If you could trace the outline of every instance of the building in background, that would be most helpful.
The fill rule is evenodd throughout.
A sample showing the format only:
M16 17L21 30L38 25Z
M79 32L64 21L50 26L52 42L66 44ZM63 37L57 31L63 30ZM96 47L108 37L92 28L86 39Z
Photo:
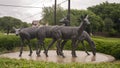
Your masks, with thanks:
M32 23L32 27L36 27L40 26L39 21L40 20L33 20Z
M44 26L42 25L48 26L48 23L45 23L41 20L33 20L32 23L32 27L39 27Z

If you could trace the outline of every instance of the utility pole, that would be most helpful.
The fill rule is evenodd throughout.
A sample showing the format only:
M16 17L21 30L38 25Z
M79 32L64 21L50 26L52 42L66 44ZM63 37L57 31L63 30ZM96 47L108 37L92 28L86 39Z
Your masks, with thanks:
M56 26L56 6L57 0L55 0L54 11L54 22Z
M67 17L69 21L69 26L70 24L70 0L68 0L68 12Z

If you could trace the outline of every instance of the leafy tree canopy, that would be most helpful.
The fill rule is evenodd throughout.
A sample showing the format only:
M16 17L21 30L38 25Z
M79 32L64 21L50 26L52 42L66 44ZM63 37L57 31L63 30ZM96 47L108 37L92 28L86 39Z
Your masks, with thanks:
M107 1L105 2L95 6L89 7L88 10L89 10L95 13L95 14L100 16L103 20L107 18L109 18L113 21L114 25L114 29L119 32L120 32L120 26L119 28L120 24L120 3L108 3Z
M25 22L23 22L20 20L19 19L8 16L3 16L5 17L1 17L0 20L0 31L4 31L3 32L8 30L11 31L12 31L13 26L14 27L18 27L16 28L21 27L27 27L29 25Z

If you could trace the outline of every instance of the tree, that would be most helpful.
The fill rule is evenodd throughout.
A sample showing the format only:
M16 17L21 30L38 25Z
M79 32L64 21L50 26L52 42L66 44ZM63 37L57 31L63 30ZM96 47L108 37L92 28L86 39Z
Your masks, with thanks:
M87 30L93 32L99 31L103 31L104 25L104 23L102 19L98 16L92 12L87 10L83 10L71 9L71 14L70 12L71 18L71 20L70 25L73 26L79 26L80 24L80 22L78 22L78 18L80 21L81 16L85 16L87 13L89 16L90 22L91 22L90 26L88 26ZM53 25L54 23L54 18L53 20L54 16L53 18L54 14L53 16L54 10L53 12L54 8L55 7L47 7L43 8L43 19L45 22L49 22L50 25ZM59 20L65 16L67 16L67 14L68 10L63 10L59 5L57 8L57 24L59 24Z
M111 18L105 18L104 22L105 24L105 31L110 32L113 28L114 24L113 26L113 20L112 22Z
M54 21L54 6L50 7L44 7L42 12L43 20L45 23L49 23L50 25L54 25L55 24ZM59 24L59 20L63 17L65 13L62 11L64 11L63 8L58 5L57 8L56 12L57 12L56 20L57 20L56 24Z
M106 17L107 18L111 18L111 19L113 22L114 26L113 27L116 31L120 32L120 26L119 28L120 24L120 20L119 22L120 14L120 3L108 3L107 1L105 2L104 2L98 5L90 7L87 9L93 12L97 15L99 15L104 21ZM112 29L112 28L111 27L111 29Z
M71 26L79 26L80 22L78 22L78 19L81 20L81 16L89 15L89 19L91 23L87 28L87 31L94 32L103 31L104 25L104 23L102 19L98 16L92 12L87 10L80 10L72 9L71 12L71 24L70 22Z
M20 20L19 19L7 16L3 17L1 17L0 20L0 31L4 31L3 32L7 31L7 33L11 32L13 27L18 27L16 28L21 27L27 27L29 25L27 23L23 22Z

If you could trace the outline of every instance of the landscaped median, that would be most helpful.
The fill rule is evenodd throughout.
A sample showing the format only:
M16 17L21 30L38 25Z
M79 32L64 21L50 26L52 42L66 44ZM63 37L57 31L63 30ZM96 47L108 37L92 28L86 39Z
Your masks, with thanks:
M120 66L120 61L109 62L99 63L64 63L60 64L51 62L37 61L31 60L19 59L21 60L14 59L4 58L0 58L0 68L119 68ZM120 49L120 39L118 38L113 38L97 37L92 37L92 39L93 39L95 43L97 48L97 52L105 53L113 56L117 59L120 59L120 53L119 55ZM19 51L20 43L19 37L18 37L14 35L6 35L0 34L0 53L1 53L7 52L14 51L15 48L18 52ZM64 49L66 49L70 50L71 48L71 43L69 40L66 44ZM33 49L35 48L36 40L37 39L33 39L31 44L32 44ZM45 42L46 47L49 43L50 43L51 39L46 39ZM79 44L78 50L83 50L83 47L80 45ZM89 49L90 51L89 46L85 41L85 43L88 48L88 51ZM55 49L56 48L55 44L51 49Z
M120 51L120 38L112 38L98 37L92 37L92 38L94 41L96 45L97 52L108 54L114 56L116 59L120 59L120 53L119 55ZM4 52L5 51L10 51L16 49L16 48L20 47L20 40L18 36L12 35L8 35L0 34L0 53ZM71 50L71 43L72 42L68 41L65 46L64 49L67 50ZM31 42L33 49L35 49L36 41L36 39L32 40ZM52 39L46 39L45 42L46 48L49 43L50 45L51 40ZM78 46L77 50L83 50L83 48L80 44L79 47ZM56 48L55 44L53 45L51 49L55 49ZM88 50L90 50L89 46L85 41L85 43L88 48Z

